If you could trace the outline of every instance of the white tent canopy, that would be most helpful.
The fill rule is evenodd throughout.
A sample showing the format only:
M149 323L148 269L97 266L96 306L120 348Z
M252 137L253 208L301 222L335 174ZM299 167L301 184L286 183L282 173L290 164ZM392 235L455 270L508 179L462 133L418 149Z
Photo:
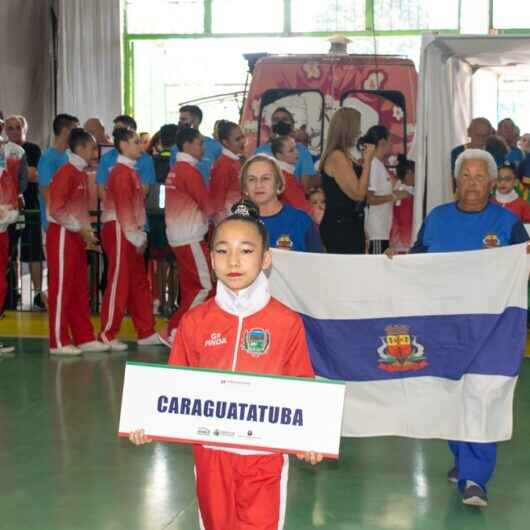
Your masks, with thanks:
M466 131L472 116L472 76L477 69L525 65L530 65L530 38L517 36L475 36L441 37L426 35L422 44L418 95L416 132L411 156L416 162L416 198L414 208L414 235L419 230L425 213L429 212L438 205L453 200L451 176L450 151L456 146L465 142Z

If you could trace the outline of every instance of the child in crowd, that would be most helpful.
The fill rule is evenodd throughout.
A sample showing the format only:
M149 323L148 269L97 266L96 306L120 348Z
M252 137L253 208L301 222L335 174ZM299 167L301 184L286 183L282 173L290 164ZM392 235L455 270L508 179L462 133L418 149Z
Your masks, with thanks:
M140 143L142 148L142 152L144 153L148 152L148 148L150 144L151 140L151 136L149 132L141 132L139 133Z
M411 237L412 231L414 195L415 171L414 162L407 160L405 155L399 155L396 170L397 181L394 186L394 192L399 191L406 191L409 195L405 198L398 201L394 204L392 226L390 236L391 246L399 252L407 252L410 248L412 244Z
M283 204L278 197L283 193L285 185L281 170L275 159L267 155L261 154L253 157L244 164L241 174L242 192L259 207L261 219L266 225L270 238L270 245L275 248L290 250L312 252L323 252L323 246L317 227L308 214L288 204Z
M308 199L311 206L311 216L316 225L319 226L325 213L326 203L325 195L323 189L319 187L313 188L308 191Z
M176 329L183 315L190 309L209 298L213 293L213 288L209 264L207 244L205 239L208 229L208 217L214 212L201 174L196 166L204 154L203 137L197 129L184 128L177 135L177 148L176 163L169 173L166 182L166 202L165 213L167 238L175 257L179 271L180 293L181 298L179 306L169 321L167 332L167 341L171 343Z
M289 136L277 136L271 142L271 150L273 155L282 171L285 187L281 197L282 201L309 214L312 212L310 204L306 198L304 190L294 176L294 172L299 156L295 140Z
M495 192L491 200L496 203L506 208L512 212L524 223L530 223L530 204L518 195L515 189L517 182L517 171L515 163L505 162L499 169Z
M221 143L223 147L221 156L217 159L212 168L210 180L210 193L215 211L215 219L216 224L226 217L230 211L230 207L236 202L241 199L241 188L239 176L241 169L241 159L245 146L245 137L240 128L236 123L224 120L219 120L216 125L217 133L217 138Z
M116 338L126 309L128 309L138 336L138 346L149 346L162 344L155 330L155 322L152 311L153 303L148 282L144 257L147 241L145 229L146 215L144 200L144 192L135 166L142 152L139 138L134 130L125 128L116 128L113 133L115 148L119 153L116 164L110 172L105 189L105 197L102 216L103 227L101 231L102 244L108 260L107 277L101 312L101 340L110 346L110 350L123 351L127 350L127 345Z
M216 297L187 312L181 321L168 363L174 365L309 378L314 376L307 347L303 323L298 315L270 296L267 279L263 271L270 267L272 256L267 244L268 238L266 228L260 220L257 208L246 200L233 207L234 213L219 224L212 235L210 257L213 269L218 280ZM287 481L289 461L287 455L281 454L213 448L195 444L193 450L201 527L207 530L223 530L245 528L260 530L282 529L285 516ZM263 330L271 339L267 355L257 355L246 346L245 338L256 329ZM213 351L208 345L211 332L222 328L225 341ZM129 438L136 446L151 441L142 429L130 433ZM302 453L297 457L313 464L322 461L322 454Z
M27 184L27 171L23 170L25 153L22 147L10 142L3 144L0 140L0 314L2 314L8 290L7 273L10 257L10 241L8 227L17 221L19 213L19 199ZM13 351L13 347L0 344L0 353L9 353Z
M108 345L95 340L94 330L90 318L88 286L88 271L86 249L94 249L97 245L97 241L91 229L89 215L89 195L88 176L85 170L97 157L97 147L94 137L83 129L77 128L70 132L68 163L62 166L54 175L49 187L49 197L47 218L49 222L46 241L48 272L49 336L50 354L79 355L83 352L103 352L109 349Z
M389 139L389 132L386 127L378 125L370 128L366 135L359 140L359 148L367 144L375 145L375 155L371 163L367 200L368 208L365 224L366 233L369 241L369 254L382 254L389 246L389 242L393 216L393 204L408 197L409 193L403 190L394 190L395 184L385 166L385 160L391 151L391 145Z

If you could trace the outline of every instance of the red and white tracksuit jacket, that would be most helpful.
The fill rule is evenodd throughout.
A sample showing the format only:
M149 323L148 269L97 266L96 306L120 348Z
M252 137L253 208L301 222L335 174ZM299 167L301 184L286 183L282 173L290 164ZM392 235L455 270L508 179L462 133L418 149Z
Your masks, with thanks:
M107 282L103 298L101 314L101 340L108 343L117 337L126 308L128 309L139 339L148 337L155 333L152 296L149 287L144 257L145 246L147 239L145 228L146 218L144 194L140 180L135 168L135 161L119 154L117 163L110 172L105 191L105 199L103 204L101 240L108 262L107 271Z
M224 147L221 154L212 167L209 186L210 190L210 194L215 213L214 216L214 221L216 225L231 213L231 206L240 200L242 195L240 178L241 164L239 157Z
M85 170L87 163L80 157L72 152L69 156L69 163L61 167L54 175L49 187L49 199L47 203L47 215L49 223L46 240L48 271L49 329L50 348L60 348L70 345L73 341L77 346L94 340L94 332L90 319L86 249L86 244L80 232L85 229L90 229L88 176Z
M13 224L17 220L19 212L19 196L24 191L20 189L21 183L20 177L22 161L25 155L24 150L19 146L11 142L5 144L0 146L0 152L3 156L4 163L0 167L0 312L2 311L7 293L8 286L6 277L10 254L10 248L9 235L7 231L9 225Z
M169 359L169 364L234 371L302 377L314 377L308 351L303 323L298 315L270 296L266 277L262 272L252 285L239 293L234 293L218 281L216 299L211 299L188 312L181 320ZM275 530L283 528L286 502L288 463L288 455L194 445L193 451L196 471L196 487L202 526L207 530ZM248 335L258 330L264 336L258 352L249 345Z
M173 330L177 328L181 318L190 308L194 307L205 300L213 294L213 288L208 250L205 236L208 230L208 218L213 212L213 207L201 174L195 167L198 161L189 154L178 152L176 165L170 170L166 180L165 213L167 239L176 258L179 271L180 299L179 307L172 316L168 324L168 335L172 334Z
M283 192L279 197L282 202L286 203L311 215L312 213L311 205L307 199L303 188L294 176L294 166L286 163L282 161L276 160L282 171L283 180L285 184L285 188Z

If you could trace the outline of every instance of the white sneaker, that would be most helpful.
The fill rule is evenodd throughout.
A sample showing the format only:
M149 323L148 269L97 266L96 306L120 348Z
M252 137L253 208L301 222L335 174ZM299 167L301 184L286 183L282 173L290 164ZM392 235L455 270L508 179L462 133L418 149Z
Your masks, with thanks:
M155 346L161 346L165 345L165 343L157 332L149 336L142 339L138 339L137 343L138 347Z
M1 343L0 344L0 354L9 353L11 353L15 351L15 347L13 346L7 346Z
M80 355L82 354L82 350L78 348L73 345L66 345L68 346L62 346L64 347L50 349L50 354L59 355Z
M104 342L104 344L108 345L110 349L110 351L115 351L122 352L128 350L128 346L126 343L122 342L117 339L113 339L112 341L108 342Z
M94 340L89 342L78 345L79 349L80 349L84 352L94 353L97 352L104 352L109 351L110 347L109 345L99 341Z

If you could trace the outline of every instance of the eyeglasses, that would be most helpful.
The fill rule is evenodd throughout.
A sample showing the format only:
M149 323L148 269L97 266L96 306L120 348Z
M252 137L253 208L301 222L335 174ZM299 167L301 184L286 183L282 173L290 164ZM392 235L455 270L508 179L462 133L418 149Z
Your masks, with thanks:
M489 175L482 175L484 174L476 175L471 175L467 174L465 175L460 175L460 179L464 181L470 182L471 181L477 181L482 183L490 180L490 179Z

